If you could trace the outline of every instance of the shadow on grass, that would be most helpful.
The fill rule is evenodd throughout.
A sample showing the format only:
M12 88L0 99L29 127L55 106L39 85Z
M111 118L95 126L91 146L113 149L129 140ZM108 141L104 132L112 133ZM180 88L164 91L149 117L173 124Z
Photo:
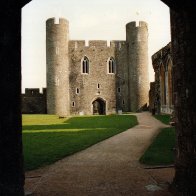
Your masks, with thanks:
M71 118L65 121L61 125L57 118L57 124L41 125L23 125L23 137L25 170L30 170L38 168L52 163L66 156L70 155L86 148L101 141L137 125L137 119L135 116L127 115L117 116L109 116L77 117Z
M119 128L123 126L124 125L124 121L121 120L123 119L130 118L130 115L124 115L116 117L118 116L116 115L111 115L109 116L102 116L84 117L77 117L71 118L67 120L60 124L39 125L23 125L23 130L30 130L34 131L39 130L47 130L49 129L53 130L58 129L80 129L105 128L109 128L114 127ZM132 121L130 121L130 126L132 126Z
M45 132L33 133L35 132L27 133L23 133L23 140L25 159L25 170L30 170L35 169L42 166L50 164L64 157L75 153L93 145L94 144L108 138L121 132L127 129L121 129L121 130L112 128L114 129L107 130L109 129L96 129L80 131L51 132Z

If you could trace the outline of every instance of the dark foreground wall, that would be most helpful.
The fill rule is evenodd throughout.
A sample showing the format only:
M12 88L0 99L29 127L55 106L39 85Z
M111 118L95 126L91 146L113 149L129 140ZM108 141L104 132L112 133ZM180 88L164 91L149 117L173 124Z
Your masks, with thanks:
M39 88L26 88L24 94L22 94L22 113L25 114L45 114L47 113L46 104L46 90L44 87L43 92L44 93L40 93Z
M176 171L174 180L173 184L176 189L180 195L195 195L196 191L196 103L196 92L195 94L196 85L196 32L195 28L196 24L196 2L193 0L181 0L177 1L169 0L162 0L170 6L171 10L171 24L172 44L173 66L174 92L174 101L176 117L176 121L177 146L175 167Z
M0 196L23 196L24 192L23 187L24 183L22 150L21 123L21 111L20 107L21 91L21 20L21 8L28 0L19 1L7 0L1 0L0 15L2 19L1 23L0 40L0 87L2 92L1 97L0 119ZM196 57L195 53L196 49L196 34L195 30L196 12L196 2L193 0L183 0L179 1L169 0L162 0L172 8L171 15L173 55L175 73L174 78L174 90L176 94L175 101L175 106L177 122L176 128L177 134L177 147L176 172L174 184L178 191L186 195L194 195L196 192L196 136L196 95L195 91L196 87ZM179 10L177 6L182 6Z
M21 88L21 9L25 3L30 2L27 0L21 0L16 1L10 0L1 0L0 13L1 22L0 37L0 88L2 93L0 97L1 101L0 114L0 196L20 196L24 195L23 184L24 186L23 163L22 147L21 126L21 94L20 96Z
M183 193L187 195L194 195L196 192L196 92L195 94L196 86L196 35L195 27L196 23L196 4L192 2L192 6L191 3L187 9L188 10L183 11L179 10L171 11L171 19L172 41L173 50L174 72L174 86L175 108L177 120L176 128L177 140L176 168L176 173L175 177L174 182L178 190Z

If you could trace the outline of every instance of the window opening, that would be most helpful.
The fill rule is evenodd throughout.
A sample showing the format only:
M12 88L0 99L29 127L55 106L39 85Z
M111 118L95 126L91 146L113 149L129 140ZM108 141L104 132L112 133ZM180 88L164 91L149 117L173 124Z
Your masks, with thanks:
M82 73L84 73L88 74L89 72L89 59L85 56L82 61Z
M113 58L111 56L108 62L108 73L113 74L111 73L115 73L115 63Z
M80 93L80 89L78 88L76 88L76 94L79 94Z

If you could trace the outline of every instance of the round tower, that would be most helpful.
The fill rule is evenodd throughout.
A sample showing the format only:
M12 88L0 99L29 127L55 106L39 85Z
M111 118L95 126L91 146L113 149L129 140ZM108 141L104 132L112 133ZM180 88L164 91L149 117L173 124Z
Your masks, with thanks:
M136 22L131 22L126 25L126 40L128 48L127 54L129 75L129 93L130 107L130 111L134 111L134 112L142 110L145 105L148 104L149 79L148 74L148 30L147 23L142 21L140 21L138 26L137 27Z
M69 25L68 20L61 18L57 21L53 18L51 18L46 21L46 53L47 75L47 110L48 114L56 114L60 116L64 116L69 115L69 64L68 57Z

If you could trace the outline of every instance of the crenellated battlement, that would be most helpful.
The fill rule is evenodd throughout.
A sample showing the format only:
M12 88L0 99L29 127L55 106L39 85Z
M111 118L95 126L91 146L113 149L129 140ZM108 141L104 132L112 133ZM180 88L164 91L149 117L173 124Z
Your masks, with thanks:
M69 43L69 47L72 48L76 48L74 49L81 48L85 47L85 40L70 40Z
M131 22L126 24L126 28L134 29L141 28L148 28L148 27L147 23L143 21L139 21L139 23L138 23L135 21Z
M105 40L90 40L89 43L89 47L107 47L107 41Z
M25 88L25 93L21 95L26 96L36 96L34 97L39 96L47 95L46 94L46 88L44 88L42 89L42 93L41 93L39 88Z
M47 113L46 100L46 88L43 88L41 93L39 88L25 88L25 93L21 95L22 107L21 109L23 114L43 114Z
M52 17L54 18L50 18L46 21L46 25L48 26L57 25L68 25L69 23L69 21L64 18L58 18Z
M90 40L87 42L84 40L70 40L69 43L69 48L74 49L80 48L80 49L85 47L86 48L92 48L90 47L97 48L110 48L121 47L126 44L126 41L122 40L113 40L109 42L109 46L108 43L106 40Z
M143 27L147 28L148 26L148 24L147 23L143 21L139 21L139 27Z

